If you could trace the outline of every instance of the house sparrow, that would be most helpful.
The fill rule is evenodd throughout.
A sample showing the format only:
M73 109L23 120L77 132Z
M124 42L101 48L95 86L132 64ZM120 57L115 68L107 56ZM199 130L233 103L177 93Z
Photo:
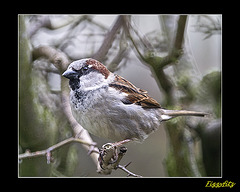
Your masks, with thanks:
M102 63L94 59L87 58L72 62L68 67L68 68L62 75L69 79L69 84L71 89L70 96L70 103L73 116L86 130L96 136L111 139L109 140L118 141L128 139L142 142L145 139L153 132L158 129L162 121L170 119L177 116L189 115L194 116L205 116L207 113L181 110L167 110L162 108L159 103L148 95L146 91L136 87L131 83L119 75L111 73Z

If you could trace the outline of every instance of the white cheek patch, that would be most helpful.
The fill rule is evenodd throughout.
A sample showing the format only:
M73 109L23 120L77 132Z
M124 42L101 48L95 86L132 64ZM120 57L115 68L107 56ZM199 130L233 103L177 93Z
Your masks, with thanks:
M107 82L104 76L101 74L97 72L91 72L88 74L80 77L80 86L81 90L86 91L96 90L97 89L103 86L106 86L107 84Z

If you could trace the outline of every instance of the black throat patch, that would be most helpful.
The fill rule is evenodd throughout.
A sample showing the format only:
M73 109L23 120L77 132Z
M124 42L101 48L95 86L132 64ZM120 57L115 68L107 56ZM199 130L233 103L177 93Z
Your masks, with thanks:
M75 79L71 79L69 80L69 84L71 88L73 91L80 88L80 82L79 78Z

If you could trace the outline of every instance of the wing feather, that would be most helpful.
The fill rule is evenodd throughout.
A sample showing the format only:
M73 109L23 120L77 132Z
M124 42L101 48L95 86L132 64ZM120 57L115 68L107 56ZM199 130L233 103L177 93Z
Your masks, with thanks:
M127 93L127 96L121 101L125 104L136 104L141 106L144 108L159 108L161 107L159 103L154 99L149 96L145 90L135 87L133 84L126 80L122 77L118 75L115 75L115 79L114 80L109 86L125 93Z

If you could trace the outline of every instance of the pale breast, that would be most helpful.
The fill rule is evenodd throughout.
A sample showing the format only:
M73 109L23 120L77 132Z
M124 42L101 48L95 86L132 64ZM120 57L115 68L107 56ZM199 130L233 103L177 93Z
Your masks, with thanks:
M112 140L117 141L125 139L134 139L142 141L151 133L159 127L160 123L159 116L160 118L160 112L156 109L144 109L140 106L135 104L127 105L121 102L121 99L125 96L118 93L115 89L111 88L104 87L99 90L86 93L77 94L71 94L71 105L73 114L76 120L87 130L91 133L97 136L107 138Z

